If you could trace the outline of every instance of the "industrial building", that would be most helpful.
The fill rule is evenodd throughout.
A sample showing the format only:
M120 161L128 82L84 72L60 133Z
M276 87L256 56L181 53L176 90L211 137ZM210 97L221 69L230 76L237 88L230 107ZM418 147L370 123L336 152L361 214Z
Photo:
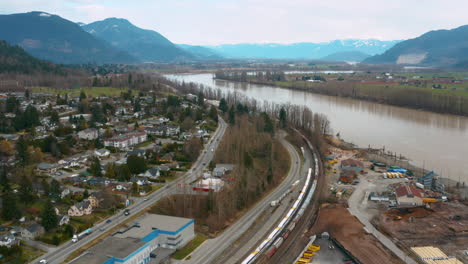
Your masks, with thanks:
M116 232L88 250L82 255L70 263L77 264L118 264L122 263L129 264L137 264L158 263L167 258L177 249L183 247L194 238L194 220L192 219L160 215L152 214L147 214L128 227L120 230Z
M412 247L411 249L423 263L432 264L461 264L463 263L454 257L450 257L448 256L443 252L439 248L430 246L425 246L427 247Z

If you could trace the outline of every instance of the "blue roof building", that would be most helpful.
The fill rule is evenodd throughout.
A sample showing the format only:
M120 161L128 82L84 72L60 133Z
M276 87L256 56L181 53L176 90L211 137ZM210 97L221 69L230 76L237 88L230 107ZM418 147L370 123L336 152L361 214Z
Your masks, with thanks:
M130 227L121 230L113 234L101 242L91 248L84 254L70 263L77 264L145 264L150 262L151 257L155 258L150 263L157 263L172 254L175 250L184 246L195 237L193 219L151 214L146 214Z

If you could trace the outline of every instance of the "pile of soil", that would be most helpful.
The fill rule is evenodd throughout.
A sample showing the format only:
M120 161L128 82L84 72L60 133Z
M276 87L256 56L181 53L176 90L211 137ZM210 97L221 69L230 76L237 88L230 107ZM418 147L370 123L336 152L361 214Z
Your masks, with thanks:
M365 227L353 216L352 216L344 205L336 204L331 205L326 205L319 210L319 214L316 222L310 232L310 235L327 232L335 239L352 255L364 264L373 264L377 263L382 264L400 264L402 262L380 243L374 236L369 234L363 229Z

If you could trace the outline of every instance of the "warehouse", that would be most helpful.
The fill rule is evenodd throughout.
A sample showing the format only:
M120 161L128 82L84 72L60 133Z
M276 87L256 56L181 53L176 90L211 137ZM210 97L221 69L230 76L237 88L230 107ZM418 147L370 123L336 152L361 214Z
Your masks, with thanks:
M412 247L411 249L419 258L423 263L432 264L463 264L463 263L454 257L450 257L448 256L438 248L430 246L425 246L427 247Z
M160 215L152 214L146 214L132 225L118 231L91 248L78 258L70 263L77 264L115 264L119 263L132 264L138 264L153 263L157 263L172 254L175 250L184 246L194 238L194 220L192 219Z

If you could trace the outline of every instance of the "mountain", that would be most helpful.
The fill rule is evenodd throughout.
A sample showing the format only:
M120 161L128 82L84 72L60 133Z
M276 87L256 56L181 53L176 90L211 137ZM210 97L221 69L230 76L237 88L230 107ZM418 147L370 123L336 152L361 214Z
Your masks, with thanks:
M349 39L347 40L335 40L330 42L316 43L306 42L302 43L284 44L268 43L270 44L227 44L212 46L204 46L217 52L221 55L228 58L262 58L285 59L291 58L294 59L318 59L339 52L343 52L356 51L372 55L382 53L394 45L399 42L399 40L391 41L383 41L372 39L363 40L353 39Z
M451 30L438 30L428 32L416 38L404 41L396 45L382 54L371 57L363 61L366 63L394 63L399 64L448 66L463 64L468 60L468 24Z
M356 62L360 62L369 57L370 57L370 55L359 51L343 51L341 52L337 52L321 58L321 60L330 61L345 61Z
M43 12L31 12L27 13L4 15L0 15L0 38L13 45L19 45L29 53L35 57L56 63L67 64L98 63L127 63L137 61L127 53L116 49L86 32L77 24L61 17Z
M95 22L82 26L83 29L100 39L106 41L115 47L125 51L142 61L146 62L153 61L169 61L183 59L191 59L195 56L181 48L180 48L156 31L142 29L132 24L127 20L118 18L109 18L104 20Z
M47 72L48 73L63 73L62 68L53 64L49 62L43 61L33 57L26 52L19 46L11 46L5 41L0 41L0 73L22 73L26 74Z
M220 59L224 58L222 56L212 49L206 47L194 45L180 44L177 45L188 52L189 52L195 56L199 59Z

